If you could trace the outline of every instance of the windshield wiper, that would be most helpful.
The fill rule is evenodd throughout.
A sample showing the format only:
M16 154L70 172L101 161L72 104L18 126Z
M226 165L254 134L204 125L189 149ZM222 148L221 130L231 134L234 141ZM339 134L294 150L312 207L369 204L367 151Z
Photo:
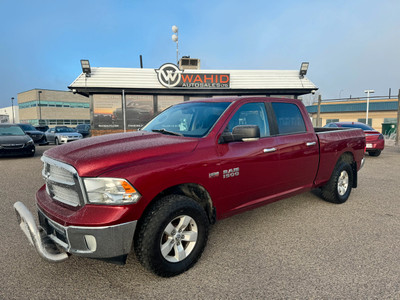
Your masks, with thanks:
M156 132L169 135L179 136L183 136L182 134L166 130L162 128L163 129L152 129L152 132Z

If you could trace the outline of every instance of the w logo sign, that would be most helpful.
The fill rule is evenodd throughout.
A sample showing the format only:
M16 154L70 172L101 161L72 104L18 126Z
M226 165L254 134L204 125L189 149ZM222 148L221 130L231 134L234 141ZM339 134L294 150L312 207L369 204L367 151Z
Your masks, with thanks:
M175 65L170 63L168 63L163 65L157 70L156 70L159 82L164 86L169 88L177 86L181 81L181 75L182 71Z

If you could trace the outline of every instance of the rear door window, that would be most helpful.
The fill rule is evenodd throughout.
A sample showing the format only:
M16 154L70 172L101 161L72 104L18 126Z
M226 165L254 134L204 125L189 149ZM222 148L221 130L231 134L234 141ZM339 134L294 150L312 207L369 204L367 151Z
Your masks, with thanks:
M278 129L280 135L285 134L290 134L301 133L306 132L306 128L303 117L297 105L290 103L273 102L272 105L277 121Z

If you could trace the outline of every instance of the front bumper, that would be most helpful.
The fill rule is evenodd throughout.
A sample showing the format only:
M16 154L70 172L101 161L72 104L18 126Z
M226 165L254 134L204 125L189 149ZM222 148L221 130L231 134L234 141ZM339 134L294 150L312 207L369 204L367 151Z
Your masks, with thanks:
M51 220L42 212L38 210L40 226L37 226L32 215L23 203L17 201L14 206L20 226L30 242L36 249L39 255L47 261L56 262L62 261L68 258L68 254L73 254L86 257L95 258L111 258L128 254L131 250L132 243L137 221L130 222L111 226L97 227L65 226Z
M47 145L50 143L47 140L45 135L40 136L38 135L31 135L32 140L33 138L34 143L41 146L43 145Z
M17 148L13 147L0 146L0 157L5 156L9 157L23 155L33 155L31 154L35 153L35 147L32 143L32 145L25 146Z
M59 141L61 144L65 144L71 142L82 139L81 137L61 137L60 136Z

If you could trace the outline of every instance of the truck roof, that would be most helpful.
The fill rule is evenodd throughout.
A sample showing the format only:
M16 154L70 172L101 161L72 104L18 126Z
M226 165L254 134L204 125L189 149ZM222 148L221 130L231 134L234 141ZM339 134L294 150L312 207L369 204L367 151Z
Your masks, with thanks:
M226 96L228 97L205 98L201 99L201 98L194 100L190 100L190 102L233 102L249 100L254 99L272 100L280 102L286 102L290 101L294 102L301 101L297 99L285 98L281 98L262 96L230 96L232 97Z

